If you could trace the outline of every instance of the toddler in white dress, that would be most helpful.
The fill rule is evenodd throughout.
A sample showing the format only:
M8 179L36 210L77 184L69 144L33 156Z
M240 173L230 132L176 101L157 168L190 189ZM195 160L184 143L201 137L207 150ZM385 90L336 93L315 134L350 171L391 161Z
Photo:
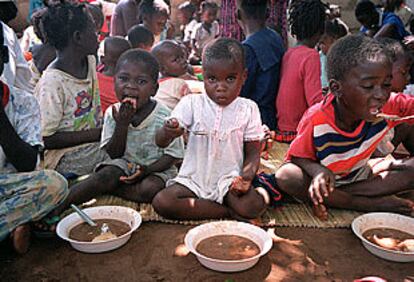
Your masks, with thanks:
M189 140L183 163L177 177L167 182L167 188L157 194L153 201L154 209L164 217L178 219L202 219L232 217L249 219L256 218L265 210L267 195L264 190L251 188L251 183L258 169L260 160L260 141L264 135L258 107L253 101L238 96L247 74L244 63L244 54L242 46L239 42L226 38L221 38L208 45L203 55L203 65L206 94L198 95L190 95L183 97L172 112L170 117L156 135L157 146L165 147L177 137L183 134L184 130L189 130Z

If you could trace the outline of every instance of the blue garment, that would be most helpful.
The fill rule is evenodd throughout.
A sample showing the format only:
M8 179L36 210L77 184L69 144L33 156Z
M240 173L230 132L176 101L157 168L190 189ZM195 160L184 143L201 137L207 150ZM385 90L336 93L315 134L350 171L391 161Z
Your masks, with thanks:
M380 14L380 22L378 28L380 29L384 26L388 24L394 25L395 29L394 36L393 34L392 38L400 41L404 39L404 37L408 36L409 34L406 29L405 30L404 24L400 18L394 13L392 12L388 12L378 11ZM369 29L364 26L360 28L362 33L366 33Z
M30 24L31 17L33 13L34 12L39 9L44 7L43 0L30 0L29 7L28 21Z
M328 87L329 85L329 83L327 75L327 57L321 50L319 53L320 57L321 69L321 84L322 88Z
M279 84L280 72L280 67L283 55L285 50L282 38L278 33L268 28L263 28L248 37L242 42L246 52L246 66L248 70L248 76L242 89L240 96L249 98L256 102L260 110L263 124L266 124L272 130L276 130L276 109L275 102Z

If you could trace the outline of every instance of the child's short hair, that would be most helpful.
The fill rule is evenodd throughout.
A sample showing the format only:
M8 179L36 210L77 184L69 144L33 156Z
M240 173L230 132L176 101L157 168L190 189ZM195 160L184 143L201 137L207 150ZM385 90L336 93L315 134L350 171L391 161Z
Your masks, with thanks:
M152 48L151 53L153 55L158 59L161 56L166 52L168 52L168 48L174 47L181 48L181 47L176 41L172 40L165 40L161 41L156 45Z
M268 0L237 0L239 1L241 10L245 13L248 18L261 19L266 20L266 16L267 6Z
M115 72L118 72L121 66L126 62L131 63L144 64L146 68L145 68L148 72L153 81L156 82L158 81L159 71L159 64L155 57L148 52L144 50L134 49L127 51L120 56L116 65Z
M336 19L332 19L334 20L327 20L325 23L325 28L324 33L329 36L336 39L342 38L348 34L346 27L339 21Z
M152 46L154 42L154 36L152 32L149 29L142 25L134 25L134 26L130 28L127 35L128 39L131 44L132 48L136 48L142 45L148 46Z
M227 38L218 38L207 45L204 50L202 58L203 65L208 63L212 61L221 60L230 60L237 63L241 63L243 68L245 68L245 52L243 47L241 43L235 39Z
M298 40L302 40L310 38L316 34L324 32L326 15L327 5L323 3L319 0L294 0L290 6L289 11L289 24L291 28L291 33L296 36Z
M54 47L58 50L61 50L68 46L70 40L75 31L82 31L86 29L88 24L88 12L83 4L71 4L65 3L50 6L46 14L42 18L43 27L46 40Z
M182 3L178 6L178 10L185 12L187 12L192 15L193 14L195 13L196 9L196 8L190 1L186 1Z
M382 44L383 44L389 53L391 60L394 61L397 59L397 56L404 55L410 56L411 55L407 46L403 44L399 41L389 38L378 38L377 40Z
M211 1L202 1L200 5L201 9L201 13L202 13L209 9L212 9L217 11L218 10L218 6L215 2Z
M327 67L328 79L342 80L347 73L353 68L359 65L367 62L390 61L389 55L383 44L374 39L361 35L349 35L338 40L331 48L328 54L327 61Z
M374 3L369 0L359 0L357 3L355 10L355 15L357 19L361 17L362 16L371 14L374 12L376 8Z
M139 13L141 20L142 20L144 16L151 16L158 13L164 13L168 15L170 13L169 8L169 7L165 1L161 0L142 0L140 4L139 5Z
M42 43L46 43L45 39L43 26L42 21L42 20L44 16L47 12L47 8L45 7L38 9L35 11L33 13L30 21L33 27L34 32L39 39L40 39Z
M88 10L94 21L94 23L97 29L100 30L102 27L104 23L105 18L102 10L98 5L92 4L85 4L85 5Z

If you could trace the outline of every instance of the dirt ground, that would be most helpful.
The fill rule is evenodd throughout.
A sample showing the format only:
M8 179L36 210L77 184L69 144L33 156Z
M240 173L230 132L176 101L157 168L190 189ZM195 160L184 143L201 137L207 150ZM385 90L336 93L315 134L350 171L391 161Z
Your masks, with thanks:
M116 281L303 281L351 281L356 278L375 275L391 281L403 281L408 276L414 276L414 263L397 263L384 261L368 253L349 229L276 228L276 234L285 239L275 242L269 254L262 258L256 266L249 270L238 273L218 273L202 267L193 255L181 257L175 255L175 249L181 244L186 233L192 227L155 223L144 223L127 244L121 248L112 252L97 255L85 254L73 250L70 245L58 239L34 240L28 253L20 257L13 254L7 245L0 245L0 281L102 281L112 279Z

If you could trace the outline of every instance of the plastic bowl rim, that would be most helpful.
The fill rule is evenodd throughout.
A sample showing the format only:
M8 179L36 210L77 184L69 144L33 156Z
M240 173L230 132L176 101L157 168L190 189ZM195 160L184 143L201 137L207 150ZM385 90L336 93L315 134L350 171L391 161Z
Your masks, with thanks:
M112 206L100 206L83 209L83 211L87 211L89 209L94 209L104 207L112 207L121 208L134 211L134 218L137 217L138 219L138 223L135 227L131 227L130 231L118 237L103 241L93 242L78 241L72 239L67 236L62 235L64 234L58 234L61 232L56 232L59 237L64 240L78 245L87 245L92 246L107 243L121 239L131 235L131 234L137 230L142 223L142 218L139 212L131 208L127 207L120 206L116 206L110 205ZM64 217L61 221L62 221L73 214L77 214L74 212ZM59 230L58 227L57 230Z
M375 212L371 213L367 213L359 216L352 221L351 227L354 234L362 241L370 246L380 250L395 254L406 256L414 256L414 251L410 252L406 252L394 250L390 250L382 247L371 242L364 237L358 231L357 233L356 227L357 221L362 220L360 219L367 216L380 215L390 215L404 217L409 219L413 219L408 216L406 216L394 213L384 212Z

